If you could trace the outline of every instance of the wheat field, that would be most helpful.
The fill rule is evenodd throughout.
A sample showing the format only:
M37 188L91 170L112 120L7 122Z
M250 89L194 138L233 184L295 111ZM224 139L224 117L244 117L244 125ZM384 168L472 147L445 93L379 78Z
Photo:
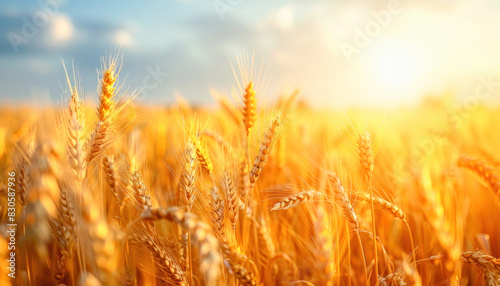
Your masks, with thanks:
M260 93L258 77L242 68L232 96L213 93L215 107L191 106L185 102L158 108L142 106L134 101L135 93L129 93L119 73L121 66L119 58L103 59L95 105L81 98L81 82L69 74L63 103L49 108L1 107L0 165L2 234L8 233L10 223L16 225L15 236L2 236L0 242L1 268L0 285L500 285L500 271L498 218L500 214L500 159L496 153L498 141L498 109L480 105L452 112L450 98L426 99L419 106L389 110L320 110L309 107L302 99L299 91L269 101ZM7 245L15 245L15 278L8 277L10 249Z

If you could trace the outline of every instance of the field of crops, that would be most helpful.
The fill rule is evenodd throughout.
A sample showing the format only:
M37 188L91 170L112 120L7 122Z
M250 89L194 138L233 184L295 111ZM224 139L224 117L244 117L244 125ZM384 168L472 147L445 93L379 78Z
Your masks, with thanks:
M497 219L500 215L500 170L498 109L478 104L459 105L452 97L427 98L419 106L389 110L328 110L309 107L299 91L270 100L261 94L258 78L243 70L231 96L213 93L214 106L191 106L186 102L164 107L144 107L133 101L134 94L122 92L127 85L118 74L119 59L103 60L95 106L81 98L79 79L70 72L63 103L49 108L19 107L1 107L0 170L2 235L0 242L0 285L89 285L498 285L500 279L500 232ZM15 266L8 259L15 253ZM13 266L16 279L9 277Z

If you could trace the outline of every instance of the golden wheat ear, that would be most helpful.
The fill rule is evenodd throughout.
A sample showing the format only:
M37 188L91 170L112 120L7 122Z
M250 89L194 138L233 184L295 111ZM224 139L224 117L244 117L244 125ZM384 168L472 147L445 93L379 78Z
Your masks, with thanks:
M187 281L185 276L177 260L174 256L172 252L165 244L159 241L156 235L148 234L135 234L130 237L128 241L132 244L137 244L146 247L151 253L155 262L155 267L159 268L158 274L166 277L166 280L174 285L183 286L188 286Z
M257 119L257 96L264 94L270 79L271 69L269 63L265 64L262 60L259 64L255 64L255 54L239 53L236 58L236 62L237 66L233 66L231 61L231 66L236 83L232 90L232 96L234 100L240 104L241 116L239 116L245 130L247 141L249 137Z
M185 211L178 207L149 209L141 213L141 218L145 220L158 220L165 219L174 222L190 234L191 239L191 243L199 248L200 270L204 275L207 285L215 285L219 282L221 261L219 250L219 240L213 235L209 226L194 215Z
M345 220L349 222L353 228L353 229L358 230L359 228L359 224L356 213L347 193L341 183L336 173L331 172L327 172L328 185L329 183L334 192L334 201L337 205L342 211L342 214Z
M73 177L77 185L77 189L80 189L82 185L86 175L87 161L85 149L85 135L86 123L85 108L83 103L80 98L81 88L81 82L79 82L77 73L73 70L74 78L74 84L72 84L63 61L63 66L65 73L70 96L64 122L66 126L67 134L67 150L68 156L67 160L73 174Z
M500 176L496 170L491 166L484 161L478 158L462 155L458 160L457 165L464 168L468 169L476 174L486 183L487 183L490 188L495 194L500 199Z
M226 242L220 242L220 247L225 259L224 264L242 285L246 285L253 286L259 285L258 282L259 274L258 269L254 262L250 259L244 254L240 253L234 246L229 244Z
M256 112L257 106L256 95L253 86L253 82L252 84L251 80L245 89L243 96L243 107L242 109L243 121L246 131L247 137L249 136L250 132L253 127L256 120Z
M213 169L213 165L208 152L207 150L202 143L200 139L194 136L193 135L191 139L194 144L198 161L202 168L208 172L208 174L212 174Z
M110 137L113 120L117 112L116 105L117 93L116 95L117 88L116 83L118 79L118 75L121 67L117 56L108 61L102 71L99 88L99 105L97 111L98 120L95 129L88 142L88 149L87 162L89 163L103 152L110 144Z
M73 201L71 197L66 184L61 184L61 190L58 208L58 213L57 218L51 219L50 220L53 236L57 241L61 254L56 265L56 271L54 275L54 280L60 282L61 282L64 277L67 268L66 261L70 262L74 256L75 250L78 246L76 242L77 234L77 224Z
M273 146L277 138L276 134L277 135L282 124L281 116L277 115L272 121L271 125L268 129L264 136L263 140L261 142L259 152L257 156L255 157L253 166L250 172L250 184L248 192L252 191L256 183L257 179L261 173L268 160Z
M358 154L360 161L362 172L363 177L366 182L370 184L373 173L374 165L374 158L372 148L372 140L369 132L364 132L359 134L358 141Z
M360 236L360 228L358 219L348 195L336 173L331 172L327 172L327 182L330 186L333 191L334 195L334 201L341 211L344 218L355 231L357 236L358 241L361 251L364 267L364 274L367 280L366 260L364 254L363 245Z
M212 222L215 234L219 239L224 239L225 235L225 206L223 197L221 198L220 190L216 187L210 188L210 198L209 203L211 211L210 212L210 218Z
M369 194L371 206L372 223L373 241L373 245L375 257L374 266L374 273L377 278L378 276L378 258L376 240L377 234L376 230L375 215L374 207L375 201L373 195L373 190L371 186L374 167L374 153L372 147L372 140L371 136L369 132L364 132L359 134L357 144L358 142L358 156L360 161L362 177L368 186L369 190Z
M178 186L178 194L184 198L183 203L186 207L186 211L190 211L194 203L196 196L196 190L197 166L197 158L196 147L190 139L185 143L185 148L183 154L183 161L182 172L179 179Z
M24 208L26 204L26 200L28 195L30 179L29 175L30 169L30 165L26 159L21 157L20 162L16 164L17 175L18 189L18 194L19 204L21 208Z
M374 205L379 207L385 211L391 214L395 217L404 221L406 221L406 213L399 207L393 203L389 201L383 199L378 196L374 195L372 197L369 193L359 192L355 194L355 200L365 202L370 204L373 202Z
M324 194L320 192L312 190L307 190L309 191L303 191L293 195L287 197L282 199L274 205L271 209L271 211L284 210L291 208L293 208L301 204L303 204L309 202L318 201L324 198Z
M239 212L239 205L238 207L239 200L239 196L237 192L237 189L235 185L233 174L230 170L225 170L220 180L221 184L224 194L226 205L228 212L229 221L231 222L232 230L234 231L238 220Z
M484 285L497 285L498 281L498 278L500 274L500 259L493 257L489 255L485 255L482 251L466 251L461 254L461 261L474 265L479 268L483 272L484 278Z
M68 135L67 138L68 162L74 175L75 180L80 188L86 176L87 160L85 152L85 117L82 102L79 100L77 87L75 87L68 107L69 113L67 124Z
M118 175L115 164L114 156L105 156L103 160L103 165L107 183L111 190L115 195L117 195L119 191L118 190L119 180Z

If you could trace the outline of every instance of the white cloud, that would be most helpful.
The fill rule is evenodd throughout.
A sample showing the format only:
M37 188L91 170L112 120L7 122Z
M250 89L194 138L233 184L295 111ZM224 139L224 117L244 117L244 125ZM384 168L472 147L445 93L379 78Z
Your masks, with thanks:
M71 19L67 16L63 14L59 14L52 19L51 24L51 34L52 38L58 41L66 41L70 39L73 35L74 33L74 28Z
M131 44L132 39L131 35L127 32L123 30L122 30L115 33L115 39L116 43L122 46L127 46Z
M294 7L290 4L288 4L275 11L271 13L260 22L256 27L261 30L273 29L284 30L289 30L293 28L295 23L295 14Z

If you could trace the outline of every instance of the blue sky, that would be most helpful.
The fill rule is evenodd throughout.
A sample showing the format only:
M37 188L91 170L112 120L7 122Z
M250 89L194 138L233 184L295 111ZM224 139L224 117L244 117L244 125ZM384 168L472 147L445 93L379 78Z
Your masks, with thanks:
M266 93L260 96L270 97L299 88L302 92L302 97L317 106L376 105L384 107L418 102L424 94L458 90L464 94L472 92L480 77L497 75L500 64L500 10L496 1L453 1L449 0L423 1L348 1L261 1L238 0L170 1L88 1L56 0L35 2L7 0L0 2L0 103L39 102L60 102L64 77L61 58L71 70L71 62L75 64L82 80L86 99L96 99L97 75L101 57L118 45L124 49L124 62L121 78L125 90L144 88L140 101L146 104L172 103L178 94L194 104L213 103L209 90L213 89L229 94L235 82L229 61L236 62L236 55L242 52L255 53L256 59L269 62L273 70ZM24 38L17 51L12 42L14 35ZM33 24L37 31L26 36L26 22ZM34 18L47 17L47 23L37 24ZM221 19L216 7L227 8ZM144 87L145 77L149 87ZM364 40L361 46L356 40Z

